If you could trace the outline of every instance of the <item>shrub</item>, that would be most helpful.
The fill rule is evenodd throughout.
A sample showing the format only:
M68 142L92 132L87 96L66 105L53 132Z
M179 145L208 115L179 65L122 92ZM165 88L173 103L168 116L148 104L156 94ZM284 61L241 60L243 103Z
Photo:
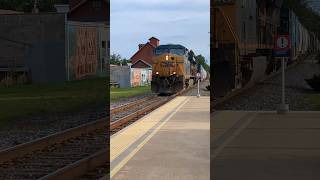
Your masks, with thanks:
M206 86L206 88L209 92L210 90L210 85Z
M312 88L316 91L320 91L320 75L314 75L313 78L309 79L305 79L305 80L311 88Z

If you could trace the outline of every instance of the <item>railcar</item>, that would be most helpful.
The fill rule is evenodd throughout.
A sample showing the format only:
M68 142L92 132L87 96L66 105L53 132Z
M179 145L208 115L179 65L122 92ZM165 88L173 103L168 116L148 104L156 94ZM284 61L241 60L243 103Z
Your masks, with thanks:
M208 75L207 71L204 69L202 65L198 64L198 73L200 73L200 81L203 81L207 79L207 75Z
M280 11L279 1L255 0L250 1L244 0L230 0L226 1L220 0L215 1L212 15L213 23L213 36L215 41L213 44L215 51L212 55L214 72L214 93L217 96L223 96L232 91L241 88L251 82L255 81L272 72L275 68L276 63L272 58L272 50L277 29L280 23L279 18L276 18Z
M212 28L211 35L212 48L211 54L213 70L213 76L214 96L224 96L230 92L243 87L250 83L256 82L268 75L280 69L281 62L273 57L273 49L275 41L275 37L279 34L289 34L292 42L291 54L289 58L293 62L300 57L318 49L319 43L318 39L303 26L299 21L298 17L290 10L282 7L282 0L215 0L211 9L211 24Z
M153 92L160 94L174 94L195 83L195 81L197 70L197 64L193 56L190 56L190 51L185 47L181 45L177 44L169 44L167 45L162 45L158 46L155 50L155 56L153 57L152 74L151 88Z

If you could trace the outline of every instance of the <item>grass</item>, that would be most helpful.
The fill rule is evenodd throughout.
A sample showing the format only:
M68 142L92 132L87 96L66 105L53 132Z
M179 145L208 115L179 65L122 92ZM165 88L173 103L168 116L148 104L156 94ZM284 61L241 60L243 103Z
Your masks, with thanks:
M151 92L150 86L141 86L143 87L127 88L111 88L110 91L111 96L110 97L111 102L115 102L121 99L127 98L135 96L144 94L150 92Z
M43 114L76 111L89 107L94 107L107 101L108 97L106 94L106 78L97 78L93 79L83 80L78 81L68 82L60 84L44 84L22 85L17 85L8 87L0 86L0 125L9 121L15 118L41 114Z
M320 111L320 93L316 93L318 94L309 94L305 96L307 97L309 104L310 102L310 105L314 111Z

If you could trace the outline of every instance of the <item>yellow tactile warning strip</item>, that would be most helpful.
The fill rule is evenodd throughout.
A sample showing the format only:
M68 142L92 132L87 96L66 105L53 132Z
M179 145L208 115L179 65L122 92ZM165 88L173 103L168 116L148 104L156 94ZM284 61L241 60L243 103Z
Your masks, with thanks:
M191 97L185 97L179 96L148 115L119 132L113 135L110 140L110 179L132 158L152 137L172 116L185 104L189 101Z

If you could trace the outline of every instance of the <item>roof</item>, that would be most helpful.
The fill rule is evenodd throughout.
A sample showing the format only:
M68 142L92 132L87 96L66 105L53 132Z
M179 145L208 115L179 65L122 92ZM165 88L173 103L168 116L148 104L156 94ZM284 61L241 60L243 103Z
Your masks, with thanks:
M140 61L150 67L152 67L152 65L141 59L139 59L139 60L132 64L131 66L133 66L139 62Z
M147 43L136 52L130 59L131 59L135 56L141 51L143 50L141 49L143 49L148 45L152 46L153 48L157 48L154 46L149 42Z
M70 9L71 7L70 12L71 12L82 6L84 4L90 0L73 0L72 4L71 2L70 5ZM109 3L109 0L102 0L103 3L103 1Z
M149 39L149 40L154 39L158 40L159 42L160 40L158 38L152 37L150 38Z
M71 8L69 13L73 12L75 10L81 6L89 0L76 0L78 1L73 3L76 3L76 5L74 4L72 4L70 8Z

